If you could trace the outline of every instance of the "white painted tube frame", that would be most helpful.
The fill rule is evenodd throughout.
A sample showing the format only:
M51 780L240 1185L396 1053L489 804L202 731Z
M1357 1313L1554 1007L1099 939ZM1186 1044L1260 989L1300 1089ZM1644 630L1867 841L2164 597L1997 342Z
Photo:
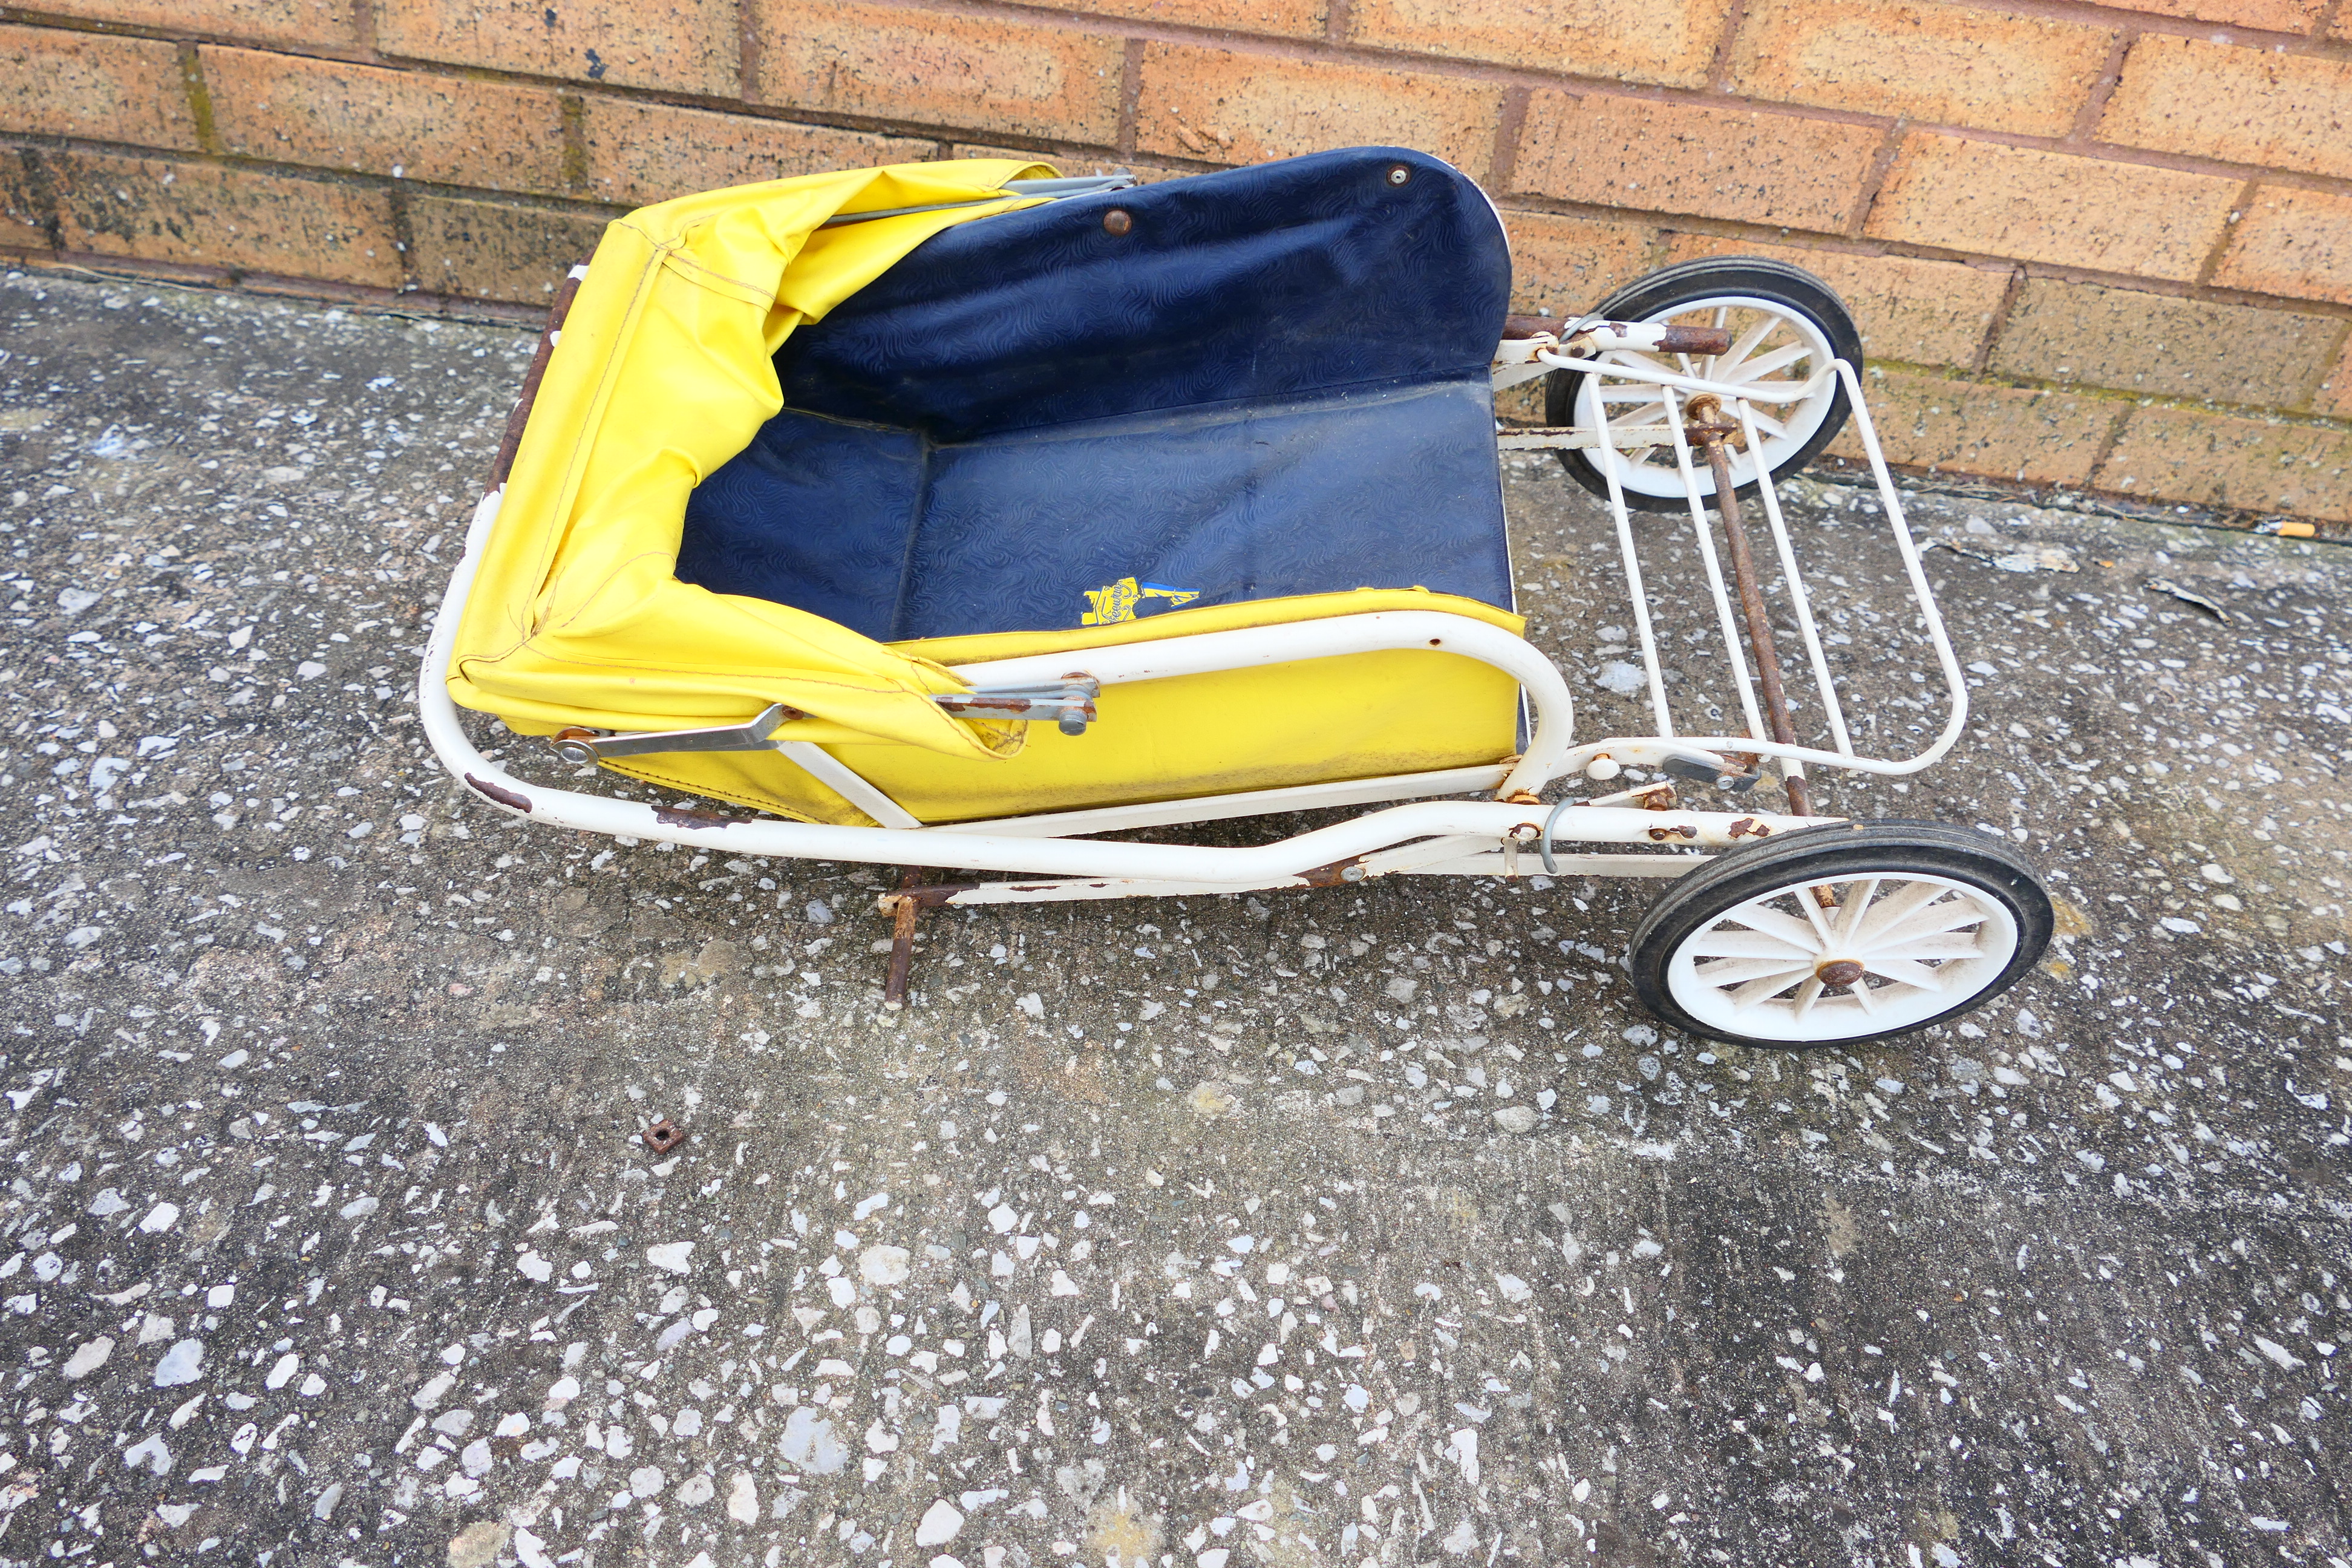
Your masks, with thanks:
M1541 810L1485 802L1428 802L1370 814L1354 821L1252 849L1223 849L1040 838L1008 821L997 834L965 826L853 827L751 820L705 827L659 820L649 805L520 782L483 756L465 734L446 688L449 645L503 491L479 503L420 670L419 710L436 755L485 800L509 812L584 831L763 855L1020 873L1267 886L1334 863L1436 836L1469 836L1493 840L1539 824ZM1503 668L1529 694L1536 734L1497 793L1535 795L1558 775L1580 773L1596 756L1654 766L1687 749L1755 753L1887 776L1918 772L1948 752L1966 722L1966 690L1852 367L1836 363L1954 706L1941 732L1926 751L1898 763L1744 737L1615 737L1572 746L1573 701L1555 665L1523 639L1483 622L1439 612L1383 612L1087 650L1080 661L1107 686L1370 651L1435 647ZM1654 829L1689 826L1703 845L1728 845L1734 822L1785 832L1805 820L1757 815L1580 808L1574 818L1586 843L1642 843ZM1061 679L1077 655L1051 655L962 666L959 672L982 684L1019 684ZM1154 815L1164 823L1196 819L1174 801ZM1223 816L1204 798L1199 818ZM1379 781L1359 781L1348 788L1370 793ZM1062 833L1089 831L1074 821Z
M1460 835L1497 842L1518 830L1538 831L1549 807L1474 801L1431 801L1393 807L1264 847L1223 848L754 820L703 826L636 802L550 787L515 778L483 755L465 733L446 684L452 643L502 491L480 502L429 639L417 689L421 719L436 755L480 798L502 810L555 826L742 854L1050 876L1266 885L1421 838ZM1467 617L1414 610L1092 650L1086 661L1105 685L1382 648L1437 647L1501 667L1532 692L1538 713L1536 742L1505 787L1527 778L1537 790L1553 774L1571 722L1565 683L1547 658L1519 637ZM1574 813L1577 840L1640 845L1666 831L1679 842L1727 847L1757 829L1785 833L1816 822L1770 815L1593 807ZM968 673L992 680L1032 679L1067 657L967 667Z

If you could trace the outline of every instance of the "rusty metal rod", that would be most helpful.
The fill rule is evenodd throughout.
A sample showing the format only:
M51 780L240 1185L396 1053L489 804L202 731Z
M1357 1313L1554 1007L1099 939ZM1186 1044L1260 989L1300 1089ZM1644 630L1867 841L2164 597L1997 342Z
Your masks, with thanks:
M1659 352L1707 355L1729 353L1734 339L1727 330L1664 324ZM1506 318L1504 340L1523 339L1545 333L1559 336L1571 325L1581 324L1590 329L1617 323L1580 322L1577 318L1562 319L1527 315L1513 315Z
M925 900L923 896L924 870L919 867L905 867L902 870L898 891L885 896L878 901L893 917L893 935L884 994L884 1007L894 1011L903 1007L909 981L913 943L918 918Z
M567 275L554 296L546 326L542 329L533 357L528 368L516 405L510 413L499 449L492 464L488 490L495 490L508 479L554 345L578 292L581 281Z
M1699 438L1714 479L1716 509L1724 527L1742 613L1758 670L1771 740L1783 744L1795 744L1795 735L1765 605L1741 516L1724 439L1735 428L1723 421L1721 405L1711 395L1692 399L1693 424L1687 428ZM1806 780L1784 763L1782 777L1791 816L1812 816Z
M909 979L913 941L921 902L916 898L901 893L887 900L892 906L894 927L884 994L884 1007L895 1010L903 1006Z

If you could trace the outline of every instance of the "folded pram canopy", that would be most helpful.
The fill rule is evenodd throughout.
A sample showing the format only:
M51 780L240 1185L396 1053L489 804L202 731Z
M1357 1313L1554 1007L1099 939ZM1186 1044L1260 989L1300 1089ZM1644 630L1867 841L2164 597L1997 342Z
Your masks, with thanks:
M1053 171L1008 160L971 160L798 178L688 197L635 213L608 227L552 355L461 623L450 675L454 698L533 733L575 724L638 731L729 722L781 701L805 714L776 737L817 742L929 822L1493 763L1513 749L1517 691L1498 671L1447 654L1375 653L1110 689L1087 735L955 721L929 700L963 686L948 665L1092 647L1397 607L1452 609L1516 630L1486 373L1509 293L1508 254L1491 205L1454 170L1418 153L1362 148L1055 203L1007 195L1004 182ZM661 783L822 821L867 819L781 755L662 754L614 765ZM829 217L898 213L824 228Z

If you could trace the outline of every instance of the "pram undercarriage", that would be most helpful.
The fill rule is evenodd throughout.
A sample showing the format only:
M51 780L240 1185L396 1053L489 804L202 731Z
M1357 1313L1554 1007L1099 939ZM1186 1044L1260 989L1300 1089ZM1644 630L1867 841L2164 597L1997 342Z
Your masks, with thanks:
M1570 686L1550 658L1504 625L1442 608L1380 608L1116 643L951 664L962 689L931 693L937 708L961 721L1046 727L1078 747L1151 684L1288 671L1373 656L1439 653L1496 671L1525 702L1524 745L1490 762L1196 793L1173 777L1164 797L945 820L922 816L825 745L794 735L803 710L775 700L730 723L644 732L583 723L552 728L555 755L574 765L696 752L770 753L788 759L873 825L727 816L529 782L496 765L468 739L449 689L458 630L568 300L560 300L428 648L419 689L435 752L485 802L538 823L729 853L903 866L908 885L879 900L896 922L887 1000L903 998L918 911L927 907L1341 887L1388 876L1633 876L1668 882L1632 943L1632 973L1644 1000L1667 1021L1717 1039L1789 1046L1885 1037L1965 1012L2008 987L2038 958L2051 929L2050 904L2032 870L2006 843L1934 823L1844 821L1813 813L1811 770L1908 775L1941 759L1963 732L1968 692L1861 394L1858 337L1833 293L1794 268L1736 260L1684 264L1635 284L1584 320L1516 323L1490 354L1494 387L1545 377L1553 425L1500 434L1503 450L1550 449L1609 505L1653 732L1577 741ZM1858 750L1774 481L1817 453L1852 419L1946 698L1945 721L1924 750L1892 760ZM1688 529L1743 733L1679 733L1634 515L1672 507ZM1250 848L1102 839L1091 837L1315 808L1381 808ZM1801 740L1779 648L1792 639L1820 734ZM1732 809L1692 809L1676 787L1723 792ZM1123 199L1101 184L1064 197L1072 206ZM919 869L985 874L920 886ZM1589 782L1586 796L1548 801L1546 792ZM1612 789L1628 767L1661 776ZM1780 795L1785 810L1754 809L1759 794Z

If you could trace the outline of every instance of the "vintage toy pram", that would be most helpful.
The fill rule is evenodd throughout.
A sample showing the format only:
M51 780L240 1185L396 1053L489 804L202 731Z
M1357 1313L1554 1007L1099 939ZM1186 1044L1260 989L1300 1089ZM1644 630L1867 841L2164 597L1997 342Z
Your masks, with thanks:
M428 646L421 708L436 753L484 802L540 823L710 850L998 874L885 895L898 921L888 999L899 1000L919 907L1343 886L1393 874L1672 878L1632 942L1632 977L1662 1018L1712 1038L1793 1047L1890 1037L1965 1012L2011 985L2041 954L2052 909L2031 868L2004 842L1931 822L1843 822L1811 815L1806 767L1907 774L1941 758L1963 730L1967 691L1860 397L1858 334L1832 292L1799 269L1756 260L1689 263L1647 278L1581 321L1507 324L1510 257L1492 204L1450 166L1407 150L1366 147L1139 187L988 159L817 175L682 198L619 219L558 302ZM1852 415L1949 700L1940 733L1907 760L1864 757L1853 742L1770 479L1808 461ZM1519 634L1500 489L1494 388L1549 375L1553 427L1503 435L1505 447L1550 447L1612 510L1655 732L1578 742L1561 672ZM1682 509L1693 535L1745 733L1677 735L1629 510ZM771 815L737 817L530 781L488 761L458 722L462 705L551 741L556 757ZM1826 733L1796 734L1738 492L1759 502ZM1090 837L1234 816L1397 803L1250 848ZM1744 793L1770 769L1789 811L1753 810ZM1671 781L1727 794L1727 810L1683 806ZM1587 780L1610 792L1548 802L1547 787ZM1669 777L1611 791L1628 765Z

